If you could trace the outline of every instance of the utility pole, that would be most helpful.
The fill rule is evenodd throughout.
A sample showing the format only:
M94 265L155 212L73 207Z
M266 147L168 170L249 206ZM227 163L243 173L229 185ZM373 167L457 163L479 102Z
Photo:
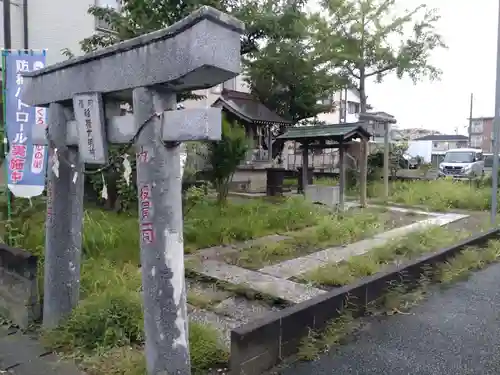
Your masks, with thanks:
M11 6L10 0L3 0L3 19L4 47L2 47L6 50L10 50L11 48L11 21L10 4Z
M471 136L472 132L472 125L473 107L473 93L471 93L470 96L470 107L469 122L468 137L469 147L472 147L472 140Z
M500 132L500 3L499 5L497 40L497 55L496 78L495 107L493 137L493 159L492 182L491 212L491 222L492 226L496 225L497 206L498 204L497 200L498 188L498 178L499 160L498 156L500 149L500 138L499 140Z

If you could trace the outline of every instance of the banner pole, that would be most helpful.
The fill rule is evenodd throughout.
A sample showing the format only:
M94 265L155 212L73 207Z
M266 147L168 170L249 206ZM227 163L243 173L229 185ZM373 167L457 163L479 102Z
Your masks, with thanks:
M9 174L8 171L8 151L9 147L7 133L6 110L6 54L10 52L2 49L2 86L3 104L2 102L3 110L3 132L4 140L3 138L4 152L4 164L5 188L5 192L7 207L7 220L10 221L12 216L11 201L11 195L8 185ZM10 229L8 229L7 238L7 244L11 246L11 234Z

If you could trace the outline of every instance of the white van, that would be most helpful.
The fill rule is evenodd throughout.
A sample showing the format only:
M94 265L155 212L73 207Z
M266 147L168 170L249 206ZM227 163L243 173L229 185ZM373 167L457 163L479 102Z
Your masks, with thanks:
M462 148L457 149L452 149L447 151L443 161L439 166L439 177L447 177L467 179L481 177L484 173L484 159L482 149Z

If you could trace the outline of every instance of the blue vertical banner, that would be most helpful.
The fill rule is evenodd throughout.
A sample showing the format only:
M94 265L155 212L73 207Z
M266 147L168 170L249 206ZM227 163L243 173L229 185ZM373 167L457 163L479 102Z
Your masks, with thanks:
M45 66L45 51L4 51L4 68L5 75L4 90L5 112L4 116L5 128L9 145L9 153L7 157L8 183L9 190L17 197L31 198L42 194L44 190L47 162L47 147L34 145L32 141L32 131L35 126L46 127L46 108L27 106L22 100L22 88L24 79L22 73L40 69Z

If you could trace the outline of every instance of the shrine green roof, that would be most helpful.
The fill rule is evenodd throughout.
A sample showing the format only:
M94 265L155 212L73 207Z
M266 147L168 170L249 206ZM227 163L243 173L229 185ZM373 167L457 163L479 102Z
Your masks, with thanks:
M364 138L368 138L372 135L363 127L364 123L356 123L352 124L339 124L329 125L307 126L302 126L289 128L284 134L278 137L279 139L301 141L311 141L325 139L323 140L345 141L349 141L353 139L364 137Z

